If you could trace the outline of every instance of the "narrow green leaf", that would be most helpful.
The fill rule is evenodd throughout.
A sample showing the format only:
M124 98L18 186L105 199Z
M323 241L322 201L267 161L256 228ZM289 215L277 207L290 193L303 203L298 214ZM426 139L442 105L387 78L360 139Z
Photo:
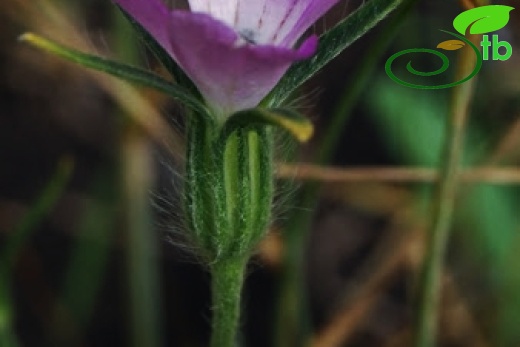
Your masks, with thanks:
M164 79L157 75L142 69L78 51L65 47L59 44L32 33L26 33L19 37L20 41L28 43L33 46L88 68L100 71L128 81L152 88L167 94L199 114L209 117L209 111L198 99L194 97L190 91L182 87Z
M514 8L509 6L501 5L488 5L486 6L477 7L466 11L458 15L453 21L453 25L456 30L463 35L465 35L468 28L470 29L470 34L484 34L498 30L504 27L509 22L510 14L509 14Z
M238 128L250 125L251 124L262 124L278 126L286 130L300 142L305 142L310 139L313 133L313 125L308 119L296 112L291 110L279 108L261 109L263 108L257 108L240 111L234 114L226 121L221 135L225 138Z
M51 211L54 206L63 193L70 179L73 172L74 164L73 159L69 157L64 157L58 164L55 174L41 192L37 200L21 221L10 233L4 245L2 245L0 255L0 267L5 266L9 270L14 263L19 252L31 234L42 221Z
M403 0L371 0L339 23L333 28L321 36L317 52L314 57L305 61L297 63L291 67L283 78L267 98L266 101L273 106L279 106L289 95L293 91L316 73L323 67L359 38L367 32L383 19L400 4Z
M147 32L144 28L129 15L121 7L116 5L117 7L133 27L137 35L146 45L150 50L173 77L178 84L189 90L194 94L200 95L195 85L160 44L156 41L154 37Z

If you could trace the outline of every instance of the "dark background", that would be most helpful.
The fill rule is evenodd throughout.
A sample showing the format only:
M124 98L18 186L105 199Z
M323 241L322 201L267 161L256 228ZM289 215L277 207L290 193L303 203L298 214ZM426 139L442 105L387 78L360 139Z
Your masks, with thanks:
M8 302L13 315L13 331L22 346L128 346L132 339L128 260L128 241L123 180L125 129L132 128L136 119L126 113L134 104L124 105L114 95L115 86L103 77L17 42L18 35L30 30L83 50L97 50L122 61L131 53L117 47L132 30L117 32L113 5L108 1L47 1L5 0L0 3L0 244L6 244L34 206L63 159L74 162L71 177L59 199L33 229L18 253L12 274L1 279L11 292ZM323 184L312 219L305 257L305 280L301 290L307 293L308 317L313 334L324 331L339 311L352 319L342 346L411 346L415 287L431 205L431 183L370 181ZM384 34L386 47L373 65L367 82L354 104L331 163L338 167L437 166L451 90L421 91L401 87L387 78L383 64L392 53L412 47L434 47L446 38L438 29L452 30L451 20L464 9L457 1L420 1L397 24L387 19L344 52L304 87L294 104L315 123L317 131L313 141L299 148L294 161L313 161L337 107L359 80L355 78ZM440 339L442 346L517 346L520 342L518 243L520 195L518 185L465 184L458 205L443 292ZM171 172L182 172L182 136L177 136L172 156L149 131L143 131L150 140L151 172L153 183L150 198L154 219L151 237L155 246L153 257L159 276L160 335L164 346L205 346L209 335L210 310L209 275L183 241L179 215L178 193L182 180ZM499 36L513 45L513 57L505 62L485 61L473 100L467 145L467 164L520 165L520 55L519 50L520 17L516 10ZM244 295L243 338L247 346L271 346L277 311L284 308L276 303L283 274L281 266L284 230L293 222L291 216L303 206L298 194L302 184L297 177L277 204L273 231L251 263ZM181 133L183 121L178 107L165 97L149 90L141 90L142 99L150 102L165 122ZM312 29L318 32L330 26L360 4L342 2ZM163 72L141 44L136 52L142 66ZM419 56L416 67L432 68L437 62ZM280 141L280 158L289 151L287 141ZM452 70L435 81L450 80Z

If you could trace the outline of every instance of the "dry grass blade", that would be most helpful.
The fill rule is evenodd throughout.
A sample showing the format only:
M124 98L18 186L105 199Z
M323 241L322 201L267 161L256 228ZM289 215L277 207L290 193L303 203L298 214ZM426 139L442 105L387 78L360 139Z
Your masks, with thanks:
M424 228L417 224L407 233L397 227L381 243L379 249L373 252L373 257L366 262L371 270L367 271L366 280L354 293L348 293L341 308L330 321L313 339L311 345L313 347L334 347L341 346L350 339L364 321L387 288L402 267L406 266L410 257L423 242ZM403 213L402 217L406 218L407 213Z
M425 168L401 168L391 167L369 168L352 168L346 169L327 167L317 165L300 163L302 164L279 164L277 174L279 178L286 178L304 180L312 180L331 183L364 182L386 182L409 183L424 182L435 183L439 178L438 170ZM520 168L513 167L509 168L493 167L479 167L461 171L459 179L464 182L481 182L499 184L520 184Z
M443 306L443 310L441 313L441 329L444 335L452 341L454 345L469 345L473 347L489 347L490 345L485 339L480 328L475 320L475 318L470 310L463 294L458 287L453 277L450 273L446 273L443 279L443 288L445 295Z
M518 115L518 119L510 126L507 133L505 134L493 153L490 157L486 162L487 165L491 165L504 162L512 161L520 159L520 115Z

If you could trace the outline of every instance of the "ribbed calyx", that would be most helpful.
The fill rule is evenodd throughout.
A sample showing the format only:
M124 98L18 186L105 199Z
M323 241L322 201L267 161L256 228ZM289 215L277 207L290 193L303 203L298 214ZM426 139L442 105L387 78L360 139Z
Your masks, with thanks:
M273 194L272 159L272 136L268 126L259 124L239 125L230 130L229 128L220 128L210 120L193 117L188 124L188 129L184 199L185 219L193 241L197 247L200 255L210 264L223 260L247 257L267 230L270 218Z

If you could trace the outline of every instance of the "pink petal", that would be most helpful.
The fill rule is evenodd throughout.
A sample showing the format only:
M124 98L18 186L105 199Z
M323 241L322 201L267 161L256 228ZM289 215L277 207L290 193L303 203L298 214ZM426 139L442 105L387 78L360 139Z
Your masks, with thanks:
M170 44L178 63L197 86L208 102L216 111L224 116L235 111L256 106L269 92L276 84L294 61L307 58L313 54L317 45L317 37L312 37L305 41L298 50L282 47L244 44L238 35L230 27L206 14L181 11L172 11L170 20L167 24L170 32Z
M113 0L147 30L172 57L193 81L209 104L215 111L223 116L238 110L257 106L260 102L277 83L293 62L310 57L315 52L317 45L317 38L313 36L309 38L296 50L291 48L302 33L320 16L338 0L257 0L253 1L237 0L189 0L192 10L206 13L196 13L184 11L170 11L161 0ZM238 23L244 27L237 28Z

